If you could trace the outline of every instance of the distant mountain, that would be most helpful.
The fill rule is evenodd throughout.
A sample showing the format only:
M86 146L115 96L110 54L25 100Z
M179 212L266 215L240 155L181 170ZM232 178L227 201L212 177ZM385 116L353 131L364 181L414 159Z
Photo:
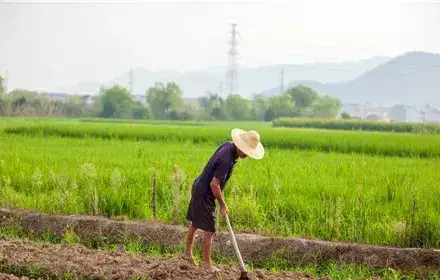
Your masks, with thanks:
M403 104L422 105L426 103L436 106L440 106L440 54L436 54L423 52L410 52L397 57L368 71L359 77L347 82L331 83L325 83L307 80L297 80L294 84L302 84L310 87L321 94L328 94L336 97L345 102L354 103L369 103L386 106L396 104ZM265 94L278 94L277 89L272 88L262 92Z
M315 63L296 65L290 64L265 66L254 68L244 67L240 67L238 73L238 86L240 94L248 96L263 89L278 86L280 82L280 72L283 67L284 71L284 80L287 84L292 81L305 79L323 82L339 82L353 79L361 75L367 71L390 59L386 57L374 57L372 58L353 62L331 63ZM182 73L174 70L164 71L151 71L141 67L135 68L133 72L133 88L134 94L145 94L146 89L158 81L173 81L179 84L183 90L185 97L198 97L204 95L207 91L220 92L222 88L222 83L225 79L225 67L216 66L196 71ZM79 92L88 93L97 88L99 89L100 83L86 83L82 82L72 86L58 88L53 91L70 93ZM119 76L101 83L102 85L109 86L116 84L129 88L130 72L128 71Z
M349 82L342 87L345 89L340 92L341 98L351 101L357 100L386 105L390 103L419 104L429 103L438 106L440 105L440 54L427 53L421 52L411 52L396 58L384 64L369 71L360 77Z

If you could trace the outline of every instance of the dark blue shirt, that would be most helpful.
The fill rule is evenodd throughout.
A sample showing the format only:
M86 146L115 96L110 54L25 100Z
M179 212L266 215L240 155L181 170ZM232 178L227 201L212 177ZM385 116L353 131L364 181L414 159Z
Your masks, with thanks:
M215 199L210 186L213 177L219 179L220 183L220 187L223 192L224 188L231 175L238 158L238 154L235 146L232 141L228 141L219 146L210 159L206 165L203 171L197 178L195 182L196 192L210 195L214 199Z

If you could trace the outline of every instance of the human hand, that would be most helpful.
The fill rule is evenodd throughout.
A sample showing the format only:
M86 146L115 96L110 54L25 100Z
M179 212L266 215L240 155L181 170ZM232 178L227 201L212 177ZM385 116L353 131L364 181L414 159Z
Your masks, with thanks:
M221 214L224 216L228 213L228 208L226 204L223 204L220 209Z

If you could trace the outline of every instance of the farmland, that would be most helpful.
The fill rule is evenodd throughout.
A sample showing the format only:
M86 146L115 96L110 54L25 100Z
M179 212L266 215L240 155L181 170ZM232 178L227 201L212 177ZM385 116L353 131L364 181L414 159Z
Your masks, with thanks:
M234 127L258 129L267 155L262 161L240 160L225 192L225 198L230 210L231 221L236 231L259 233L272 236L284 236L405 247L440 248L439 178L440 135L375 132L331 131L312 129L273 128L269 124L251 123L209 123L125 122L96 120L10 119L3 118L0 123L3 130L0 134L0 193L2 207L17 207L58 214L88 214L142 220L154 220L186 226L185 216L192 182L201 170L218 144L229 139L229 130ZM153 210L153 189L157 195L156 205L157 213ZM218 222L221 229L226 230L224 222Z
M402 134L371 132L330 131L311 129L305 129L273 128L257 123L203 123L196 126L192 123L188 126L177 123L160 124L156 122L152 124L144 124L137 122L126 124L103 122L92 123L80 122L69 122L63 121L59 123L31 122L5 127L5 133L32 136L57 136L71 138L92 138L113 140L130 140L156 142L162 141L179 143L184 142L190 142L196 144L209 144L214 145L219 144L230 139L230 129L239 126L245 129L257 128L266 147L290 150L312 150L330 152L367 154L371 155L434 158L440 156L440 135Z
M387 122L370 121L354 119L338 120L309 118L311 119L301 118L280 118L272 122L274 127L312 128L316 128L338 130L371 131L393 132L408 133L425 133L436 134L440 133L440 125L437 123L418 123L396 122L389 123Z

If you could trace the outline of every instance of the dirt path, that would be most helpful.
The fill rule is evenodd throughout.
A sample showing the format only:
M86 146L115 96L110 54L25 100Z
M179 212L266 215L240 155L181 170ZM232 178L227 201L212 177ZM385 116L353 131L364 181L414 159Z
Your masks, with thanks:
M220 279L224 280L231 279L238 279L240 273L238 269L234 267L219 265L221 271L221 275L216 275L206 272L199 268L190 265L187 261L174 257L155 258L129 254L120 252L108 252L89 249L81 245L73 245L38 243L25 240L0 238L0 254L5 264L12 267L35 266L47 270L49 275L56 275L69 271L77 276L100 277L105 277L105 279L128 279L135 276L147 276L153 279L159 279L163 280L170 279L188 280L209 279ZM313 279L313 277L292 272L273 274L260 270L251 272L252 279L282 280L293 279ZM6 276L0 275L0 279L20 279L12 276Z
M295 238L280 238L251 234L237 233L236 238L243 258L257 262L275 254L290 263L296 265L301 264L318 263L329 261L340 263L355 263L375 268L392 268L410 272L422 269L435 270L440 270L440 249L400 248L381 246L375 246L353 243L333 242ZM82 238L94 238L99 236L115 243L123 243L128 240L138 239L147 244L161 244L167 246L181 245L187 232L185 227L146 221L119 221L97 216L77 215L51 215L20 209L14 209L0 208L0 226L19 226L26 232L30 232L41 236L49 232L60 238L68 230L73 230L75 234ZM219 231L214 238L213 250L225 256L235 257L233 248L230 244L230 238L228 233ZM197 238L196 243L201 242Z

